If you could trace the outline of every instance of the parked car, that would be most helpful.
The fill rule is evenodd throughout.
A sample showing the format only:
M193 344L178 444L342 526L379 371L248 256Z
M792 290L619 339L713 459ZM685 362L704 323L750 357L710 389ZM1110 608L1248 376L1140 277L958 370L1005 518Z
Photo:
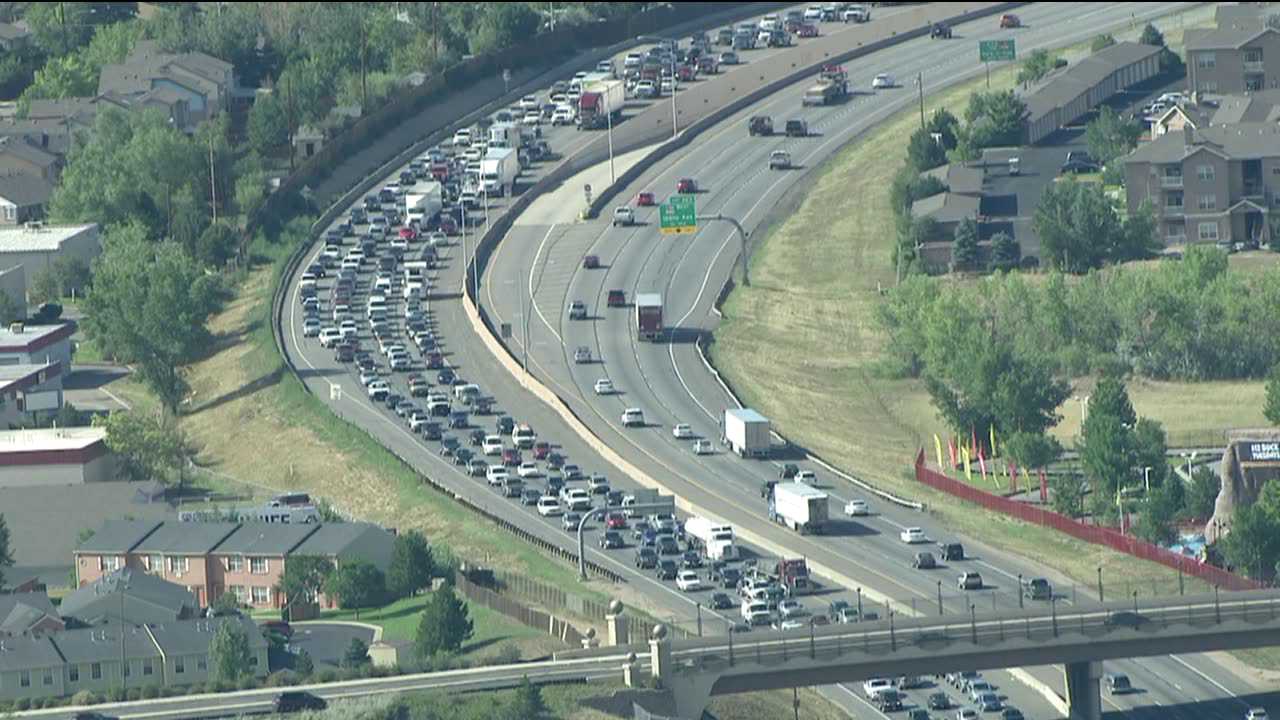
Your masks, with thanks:
M273 701L273 707L276 713L286 713L306 710L315 711L327 709L327 701L309 692L301 691L286 691L276 695Z

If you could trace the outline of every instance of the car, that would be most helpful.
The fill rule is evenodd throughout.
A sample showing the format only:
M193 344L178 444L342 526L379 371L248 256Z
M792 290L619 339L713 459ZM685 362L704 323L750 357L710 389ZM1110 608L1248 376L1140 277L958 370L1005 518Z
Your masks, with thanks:
M659 580L673 580L677 579L678 567L674 561L670 560L658 560L655 574Z
M568 532L577 532L584 516L577 512L568 512L563 515L561 521L562 529Z
M869 506L867 502L862 500L854 499L847 502L844 507L844 511L847 516L855 517L860 516L867 516L871 514Z
M636 196L635 205L638 207L645 207L657 205L654 193L649 191L642 191Z
M786 631L802 629L805 625L801 621L793 619L784 619L786 620L775 621L772 625L773 628L780 631Z
M905 715L906 720L932 720L927 710L917 707L907 710L906 717Z
M1044 578L1036 577L1038 578L1027 578L1022 580L1022 594L1025 599L1034 600L1051 600L1053 596L1053 591L1052 586L1048 580Z
M659 534L654 538L655 546L660 555L680 555L681 551L678 542L673 535L666 534Z
M575 123L575 114L572 107L568 105L558 105L553 112L551 119L552 125L569 125Z
M489 465L484 461L477 458L468 462L467 467L468 474L473 477L483 477L487 475ZM534 501L532 504L536 504L536 497Z
M453 385L456 379L456 377L452 370L444 369L437 374L437 383L441 385Z
M562 466L561 470L564 476L565 480L570 481L580 480L585 478L582 471L578 465L574 464L566 464Z
M690 439L695 437L695 436L690 425L683 423L674 424L672 431L673 437L677 439Z
M536 441L532 447L532 455L535 460L546 460L550 453L551 445L546 441Z
M540 477L542 473L535 462L527 461L519 464L517 468L517 474L520 478L524 479Z
M704 560L701 554L696 549L688 549L683 553L681 563L683 568L689 569L702 568L704 565Z
M599 378L594 385L594 392L598 395L605 395L614 394L616 391L613 382L607 378Z
M1018 28L1023 27L1020 18L1016 15L1011 13L1007 13L1000 16L999 27L1003 29L1008 28Z
M109 715L92 711L82 711L76 713L72 716L73 720L120 720L115 716Z
M794 463L785 463L779 469L779 478L785 480L793 478L799 473L800 469L798 465Z
M979 720L980 716L977 711L971 708L962 708L957 710L954 716L955 720Z
M911 527L905 529L900 532L900 540L905 543L910 544L927 543L928 539L923 530L918 527Z
M696 181L692 178L686 177L678 180L676 186L676 192L679 194L693 194L698 192Z
M1091 156L1087 151L1068 151L1064 164L1060 168L1061 173L1069 173L1096 172L1100 170L1100 166Z
M979 693L974 700L979 709L984 712L993 712L1001 710L1003 706L1002 702L996 693L990 691Z
M597 269L601 267L600 261L598 255L585 255L583 259L583 269Z
M928 552L918 552L913 557L911 565L913 569L933 569L937 567L936 561L933 555Z
M1108 673L1104 675L1103 682L1109 694L1113 695L1130 693L1135 691L1128 676L1122 673Z
M303 323L303 337L318 337L321 332L321 321L317 318L307 318Z
M768 167L770 170L781 169L788 169L792 167L792 162L790 153L783 150L776 150L771 152L768 161Z
M606 494L611 490L606 477L601 474L593 474L588 481L588 492L592 494Z
M718 64L723 65L736 65L741 63L739 55L733 51L725 51L720 53L717 59Z
M276 695L273 699L273 708L276 713L287 713L307 710L312 711L324 710L328 706L326 701L310 692L300 691L286 691Z
M735 603L729 595L723 592L716 592L711 595L710 602L711 607L716 610L725 610L734 607Z
M929 710L944 710L949 709L952 705L950 697L944 692L935 692L928 695L926 702Z
M818 479L815 472L810 470L802 470L794 476L793 481L799 483L810 485L817 485Z
M519 450L514 448L504 448L501 454L502 462L503 466L518 467L522 462Z
M637 408L626 408L621 415L621 422L624 427L643 427L645 423L643 412Z
M455 436L444 436L441 440L440 454L443 456L451 456L453 452L460 447L460 441Z
M322 329L318 334L319 341L322 347L329 348L337 344L343 337L341 332L338 328L330 327ZM354 335L354 333L349 334Z
M587 320L587 309L585 303L579 300L575 300L570 303L569 312L569 320Z
M1010 707L1006 707L1001 711L1000 720L1025 720L1023 713L1016 708Z
M951 542L939 542L938 546L942 560L946 562L961 561L965 559L963 544Z
M730 589L736 589L741 579L741 572L737 567L729 566L725 566L712 569L712 579L716 580L721 583L723 587Z
M658 561L658 557L656 552L652 547L637 547L635 555L635 566L640 569L653 569L657 567Z
M533 109L539 107L539 102L536 95L530 94L528 95L523 95L518 102L518 106L523 109Z
M605 527L611 529L625 529L627 526L627 518L622 512L609 512L605 518Z
M383 401L390 393L390 387L386 381L379 379L369 383L367 390L367 394L370 399L377 401Z
M1248 710L1245 716L1245 720L1268 720L1268 716L1267 712L1264 708L1256 707Z
M612 289L607 291L606 301L607 307L626 307L626 299L625 292L620 289Z
M563 514L563 509L558 499L551 496L543 496L538 501L536 507L539 514L544 517L558 516Z
M627 226L635 225L635 216L632 208L624 206L619 206L614 209L612 221L612 225L616 227L620 225Z
M694 442L692 449L695 455L705 455L714 453L714 448L710 440L704 439L699 439Z
M875 76L872 82L872 89L889 89L896 86L894 79L890 74L882 73Z
M677 587L681 590L687 592L697 591L703 589L701 578L695 570L679 570L676 580Z
M606 530L601 536L599 542L600 549L619 549L625 547L625 544L621 534L615 530Z
M592 354L590 348L586 346L579 346L574 350L573 359L576 364L588 364L592 362Z
M799 617L807 614L806 610L797 600L787 598L778 603L778 612L784 617L788 618Z
M957 585L959 590L975 590L980 589L984 586L979 572L967 571L958 576Z
M501 456L503 452L503 442L500 436L496 435L488 435L483 440L481 444L483 454L491 456Z

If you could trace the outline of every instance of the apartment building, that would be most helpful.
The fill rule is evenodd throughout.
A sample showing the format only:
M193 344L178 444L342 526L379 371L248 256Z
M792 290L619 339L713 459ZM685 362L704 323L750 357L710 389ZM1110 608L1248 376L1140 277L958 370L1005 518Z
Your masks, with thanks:
M1189 29L1185 31L1187 87L1193 94L1235 94L1280 88L1280 31L1263 26L1255 27L1232 25L1215 29Z
M286 557L317 529L316 525L292 525L260 523L243 524L212 552L214 576L211 580L211 598L216 600L223 592L231 592L240 603L257 607L283 607L283 598L275 589L284 571Z
M1269 123L1245 123L1197 128L1186 126L1181 131L1169 132L1136 149L1125 160L1127 206L1131 214L1148 201L1156 213L1159 235L1168 246L1189 243L1267 243L1270 238L1269 221L1273 212L1280 211L1280 125Z

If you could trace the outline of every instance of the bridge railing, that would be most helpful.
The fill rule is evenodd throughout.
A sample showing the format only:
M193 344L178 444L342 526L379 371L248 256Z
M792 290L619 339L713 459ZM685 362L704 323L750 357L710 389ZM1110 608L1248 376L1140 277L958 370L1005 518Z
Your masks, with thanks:
M1155 545L1106 527L1087 524L1036 505L993 494L952 478L927 466L923 449L916 456L915 473L917 481L941 491L962 499L1033 524L1049 527L1084 541L1109 547L1120 552L1163 565L1226 590L1237 591L1261 588L1264 584Z

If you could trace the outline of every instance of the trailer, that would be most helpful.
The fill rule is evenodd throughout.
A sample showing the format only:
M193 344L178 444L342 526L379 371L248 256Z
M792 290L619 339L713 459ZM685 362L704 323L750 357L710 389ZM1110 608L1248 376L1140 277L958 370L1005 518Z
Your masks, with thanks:
M513 188L515 180L519 173L520 169L517 151L511 148L490 148L481 162L481 170L480 175L481 189L491 195L501 196Z
M704 517L696 516L686 521L684 525L685 534L691 546L701 551L704 556L711 560L726 561L731 561L739 558L739 551L734 542L734 532L732 526L716 523Z
M658 339L663 331L663 305L661 295L654 293L644 293L635 295L635 311L637 334L642 339L653 341Z
M840 65L826 65L821 68L816 84L806 90L802 99L802 106L827 105L843 99L848 95L849 89L847 71Z
M625 85L623 81L610 79L582 83L582 92L579 100L578 125L579 129L599 129L619 120L625 100Z
M774 485L768 500L769 519L802 534L821 534L829 519L829 496L824 492L805 484L792 482L781 482Z
M753 409L725 409L723 420L724 442L741 457L767 457L771 454L772 445L769 420Z
M414 184L405 196L405 208L406 222L411 223L415 220L425 229L443 208L443 188L439 182L428 182Z

